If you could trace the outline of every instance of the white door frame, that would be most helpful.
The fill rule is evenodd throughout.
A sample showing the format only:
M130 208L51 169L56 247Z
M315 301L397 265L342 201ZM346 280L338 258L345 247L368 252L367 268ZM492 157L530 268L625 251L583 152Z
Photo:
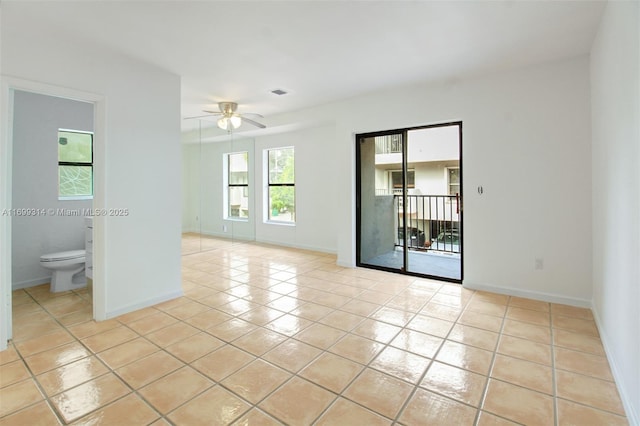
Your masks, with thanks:
M14 91L19 90L91 103L94 105L94 188L93 209L105 208L105 155L106 101L104 96L68 88L1 75L0 90L0 351L6 350L8 341L12 336L12 271L11 216L8 212L12 207L12 174ZM105 271L104 265L105 231L105 222L103 217L94 217L94 253L93 317L97 320L106 320Z

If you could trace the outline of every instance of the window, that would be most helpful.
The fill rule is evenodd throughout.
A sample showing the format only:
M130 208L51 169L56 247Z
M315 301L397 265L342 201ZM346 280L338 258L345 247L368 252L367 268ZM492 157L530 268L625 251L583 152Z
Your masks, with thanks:
M237 153L226 154L228 175L227 178L227 185L228 189L227 194L227 218L245 219L249 217L248 196L249 189L248 182L248 152L241 152Z
M295 181L294 158L294 147L287 147L268 150L267 158L268 166L268 220L278 222L295 222Z
M391 186L391 194L401 194L403 186L402 175L402 170L393 170L389 172L389 178ZM415 170L407 170L407 189L415 188Z
M453 168L447 168L447 172L448 192L449 195L455 195L460 193L460 189L459 168L457 167Z
M58 183L59 199L91 199L93 196L93 134L89 132L85 132L72 130L59 129L58 134Z

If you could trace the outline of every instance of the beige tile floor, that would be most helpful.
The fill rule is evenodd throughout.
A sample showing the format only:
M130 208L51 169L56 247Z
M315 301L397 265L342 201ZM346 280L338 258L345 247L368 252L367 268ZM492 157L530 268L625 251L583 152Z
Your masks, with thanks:
M201 242L185 237L183 263L183 297L100 323L92 321L86 291L49 294L47 285L13 292L14 338L8 350L0 353L0 425L170 425L280 425L420 425L623 425L628 424L590 310L464 289L457 285L370 270L338 268L332 255L253 244L208 240L205 252L195 253Z

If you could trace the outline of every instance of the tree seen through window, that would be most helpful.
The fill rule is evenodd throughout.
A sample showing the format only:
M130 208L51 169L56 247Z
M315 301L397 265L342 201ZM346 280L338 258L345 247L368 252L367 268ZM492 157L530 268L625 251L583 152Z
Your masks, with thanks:
M291 222L295 222L295 178L294 155L294 147L273 149L268 151L268 174L269 208L268 217L270 221Z
M59 197L63 198L68 197L89 197L93 195L93 134L88 132L65 130L60 129L58 133L58 179Z

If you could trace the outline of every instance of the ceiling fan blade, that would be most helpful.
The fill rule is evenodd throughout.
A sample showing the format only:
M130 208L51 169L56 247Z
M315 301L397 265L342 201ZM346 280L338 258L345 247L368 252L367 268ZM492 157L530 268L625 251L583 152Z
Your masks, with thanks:
M204 115L194 116L184 117L185 121L187 119L192 119L207 118L211 118L212 116L212 114L208 114Z
M251 116L260 118L264 118L264 116L260 114L256 113L241 113L240 115L244 117L245 116Z
M203 112L213 115L224 115L224 113L220 111L213 111L207 110L203 110Z
M242 115L242 120L257 127L263 129L267 127L265 125L250 119L243 116Z

